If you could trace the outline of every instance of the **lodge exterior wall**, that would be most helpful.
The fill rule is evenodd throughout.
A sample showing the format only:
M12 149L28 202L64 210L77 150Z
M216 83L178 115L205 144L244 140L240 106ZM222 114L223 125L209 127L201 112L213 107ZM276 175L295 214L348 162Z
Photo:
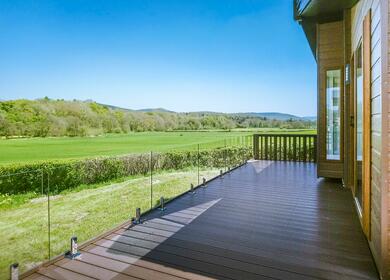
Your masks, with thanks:
M346 65L351 63L350 75L353 76L353 54L361 42L363 35L363 21L367 14L371 12L371 36L370 40L371 62L371 82L370 92L371 104L370 159L370 181L371 187L370 222L368 241L382 279L390 279L390 272L388 263L390 259L390 185L389 181L390 167L390 91L389 87L390 69L388 61L389 54L388 39L390 24L388 19L390 13L389 0L361 0L352 8L344 11L343 20L317 24L317 47L316 54L318 65L318 128L319 145L318 156L318 176L327 177L343 178L345 185L353 189L354 182L353 173L353 127L350 120L354 117L353 101L354 89L353 79L350 78L351 84L344 83L341 98L343 100L341 121L342 125L341 132L342 153L341 161L327 161L325 148L326 134L325 81L327 69L340 68L344 74Z

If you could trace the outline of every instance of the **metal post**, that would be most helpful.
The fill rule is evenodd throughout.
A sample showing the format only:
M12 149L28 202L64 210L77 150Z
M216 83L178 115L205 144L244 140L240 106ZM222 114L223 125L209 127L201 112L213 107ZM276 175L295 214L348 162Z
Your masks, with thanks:
M223 170L221 168L220 173L220 177L222 180L223 176Z
M140 208L136 208L135 218L133 218L133 224L139 224L143 223L141 221L141 210Z
M15 264L10 265L10 280L19 280L19 264L17 263L13 263Z
M74 236L70 239L70 249L65 255L67 258L74 259L81 255L79 251L78 250L78 243L77 238L78 237Z
M72 255L76 255L78 252L77 236L76 238L75 236L71 238L71 251Z
M206 187L206 180L207 179L203 178L203 184L202 182L203 187Z
M165 205L164 197L161 197L160 200L160 211L165 211L166 210Z
M190 192L188 193L192 194L195 194L194 187L194 186L191 182L190 187Z

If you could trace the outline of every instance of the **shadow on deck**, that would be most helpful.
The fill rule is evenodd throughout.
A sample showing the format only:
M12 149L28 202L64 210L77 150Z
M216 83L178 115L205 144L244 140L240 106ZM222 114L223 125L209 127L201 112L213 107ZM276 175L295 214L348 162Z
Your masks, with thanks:
M80 260L63 259L47 267L42 268L27 279L216 279L374 279L378 279L377 272L355 211L350 191L342 188L340 182L316 178L316 164L309 163L254 161L247 164L220 179L210 182L207 188L198 189L195 195L187 194L168 204L166 212L154 211L145 217L145 223L130 228L124 227L84 248Z

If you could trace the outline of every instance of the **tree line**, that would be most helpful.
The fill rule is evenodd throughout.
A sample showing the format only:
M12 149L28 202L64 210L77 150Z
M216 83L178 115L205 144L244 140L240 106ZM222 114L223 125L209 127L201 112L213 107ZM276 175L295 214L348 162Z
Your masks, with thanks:
M30 137L65 136L88 136L112 133L121 133L153 131L196 130L219 129L227 130L237 128L270 128L303 129L316 127L316 122L293 119L285 120L268 119L263 117L249 116L234 114L210 113L181 113L158 111L143 112L128 110L102 105L92 101L77 101L55 100L47 98L35 100L24 100L0 101L0 137L15 137L19 136Z

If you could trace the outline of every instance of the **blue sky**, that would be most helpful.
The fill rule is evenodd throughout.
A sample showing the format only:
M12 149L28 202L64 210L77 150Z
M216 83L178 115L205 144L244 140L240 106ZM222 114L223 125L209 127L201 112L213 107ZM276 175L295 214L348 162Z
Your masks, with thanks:
M316 69L315 62L300 26L292 20L292 0L71 0L56 1L40 0L1 0L0 8L0 99L35 98L45 97L67 99L92 99L100 102L134 109L160 107L178 111L190 111L207 110L224 112L275 111L304 115L316 115Z

